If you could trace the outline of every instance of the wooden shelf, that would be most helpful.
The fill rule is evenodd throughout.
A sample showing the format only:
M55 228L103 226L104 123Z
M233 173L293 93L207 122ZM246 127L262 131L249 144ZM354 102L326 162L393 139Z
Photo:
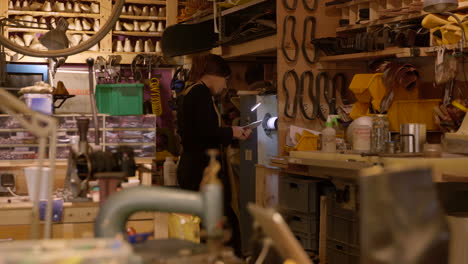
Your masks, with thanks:
M106 131L156 131L156 128L106 128Z
M402 16L392 17L394 18L381 19L364 24L360 24L350 25L342 27L338 27L335 32L340 32L353 31L358 30L365 29L371 26L377 26L392 23L403 22L403 21L415 19L424 17L426 13L413 13L415 14L411 14Z
M142 20L155 21L166 21L166 17L162 17L148 16L135 16L125 15L121 15L120 18L121 19Z
M112 34L115 35L122 35L133 36L150 37L160 37L162 36L162 32L146 32L128 31L113 31Z
M426 48L419 48L419 54L415 55L415 49L409 48L403 48L394 47L383 50L372 52L367 52L347 54L330 56L324 56L319 58L319 62L328 62L351 61L366 61L381 58L391 57L404 58L408 57L429 56L426 52Z
M100 51L96 52L90 51L87 51L67 57L66 63L73 63L82 64L86 63L86 59L91 57L95 59L99 56L106 57L110 55L121 55L122 59L121 64L131 64L135 56L141 53L126 53L124 52L120 53L104 52ZM26 63L47 63L47 58L31 57L26 56L15 62ZM11 57L7 56L7 60L9 61Z
M46 29L42 29L24 28L11 28L11 27L6 30L9 32L22 32L41 33L45 33L51 30ZM81 31L71 30L67 30L67 33L76 34L94 34L97 32L93 31Z
M126 0L125 3L128 4L137 4L154 5L165 5L167 4L166 1L150 0ZM170 1L175 1L173 0L167 0Z
M34 11L10 10L9 10L7 15L30 15L35 16L52 17L50 16L59 17L71 17L90 18L100 18L100 14L88 13L75 13L55 12Z
M105 143L105 146L146 146L144 145L149 146L154 146L157 144L153 143Z
M369 0L355 0L341 4L330 6L331 9L331 7L338 8L342 8L356 5L365 3L369 3L371 1Z
M272 55L276 56L277 44L277 34L245 42L240 44L225 46L221 47L222 52L222 56L227 59L230 59L238 57L251 56L267 56Z

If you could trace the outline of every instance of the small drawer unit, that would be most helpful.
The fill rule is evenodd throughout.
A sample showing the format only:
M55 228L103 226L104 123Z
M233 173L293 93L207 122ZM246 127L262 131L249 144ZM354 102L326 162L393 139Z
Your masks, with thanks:
M293 232L298 232L315 235L318 235L319 231L319 220L317 215L311 214L306 214L298 212L292 211L283 210L282 213L285 220Z
M359 248L351 246L346 244L331 240L327 240L327 264L360 264L360 253Z

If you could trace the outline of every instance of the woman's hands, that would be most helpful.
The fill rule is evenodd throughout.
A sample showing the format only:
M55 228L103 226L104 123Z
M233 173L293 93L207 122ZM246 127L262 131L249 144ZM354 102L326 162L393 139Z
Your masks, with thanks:
M233 137L240 140L246 140L250 135L252 131L250 128L245 129L241 127L237 126L232 126L233 133Z

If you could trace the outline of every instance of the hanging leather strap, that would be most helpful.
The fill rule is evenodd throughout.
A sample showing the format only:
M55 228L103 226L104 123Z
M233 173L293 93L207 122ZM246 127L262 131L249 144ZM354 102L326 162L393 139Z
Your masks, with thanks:
M315 38L316 26L316 21L315 17L311 16L307 16L304 20L303 30L302 49L303 56L307 63L312 64L313 64L317 61L318 55L318 49L316 49L315 45L312 44L312 40L316 39ZM314 51L313 58L310 58L307 49L307 44L313 45L314 47ZM310 28L310 38L311 39L307 38L308 32L308 27L309 23L311 25Z
M285 72L283 76L283 91L285 95L284 115L289 118L295 118L297 113L297 101L299 89L299 78L295 70L290 70L286 72ZM290 97L289 91L287 86L287 82L290 77L292 77L294 81L295 89L295 95L296 96L292 97L293 102L292 111L289 109L291 108L290 103L291 98Z
M319 110L319 104L318 102L319 98L315 96L314 96L313 92L314 84L314 76L312 71L304 71L301 75L300 79L300 83L298 95L299 105L301 111L305 119L310 120L315 120L317 117ZM309 97L310 101L312 104L312 113L310 116L307 112L307 110L304 104L304 92L306 83L306 79L309 79L308 92Z
M286 10L288 11L292 11L296 10L298 4L298 0L293 0L293 4L291 5L288 4L288 0L282 0L283 5Z
M293 62L297 61L299 50L299 45L297 40L295 36L296 26L296 20L295 16L290 15L286 15L284 19L283 26L283 32L281 48L283 54L285 58L288 62ZM294 57L289 56L289 55L286 48L286 39L287 33L288 21L291 21L291 31L290 29L291 39L294 46L294 53L295 51Z
M329 100L329 95L328 97L329 91L329 80L330 82L329 76L327 72L321 72L317 75L316 80L316 97L320 99L316 100L318 101L317 108L318 106L318 116L321 120L326 121L326 116L323 112L321 108L320 98L321 86L322 78L324 82L324 84L323 91L325 99L327 102L330 108L330 114L332 114L331 104L331 100ZM336 92L335 94L335 99L336 97ZM334 105L333 103L333 107L334 109Z

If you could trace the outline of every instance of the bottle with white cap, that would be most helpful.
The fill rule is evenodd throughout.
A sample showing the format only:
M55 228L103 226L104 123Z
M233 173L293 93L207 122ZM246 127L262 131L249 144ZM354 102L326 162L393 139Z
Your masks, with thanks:
M166 157L165 161L163 165L163 169L164 185L167 186L176 186L177 184L177 180L176 165L173 160L173 157Z

